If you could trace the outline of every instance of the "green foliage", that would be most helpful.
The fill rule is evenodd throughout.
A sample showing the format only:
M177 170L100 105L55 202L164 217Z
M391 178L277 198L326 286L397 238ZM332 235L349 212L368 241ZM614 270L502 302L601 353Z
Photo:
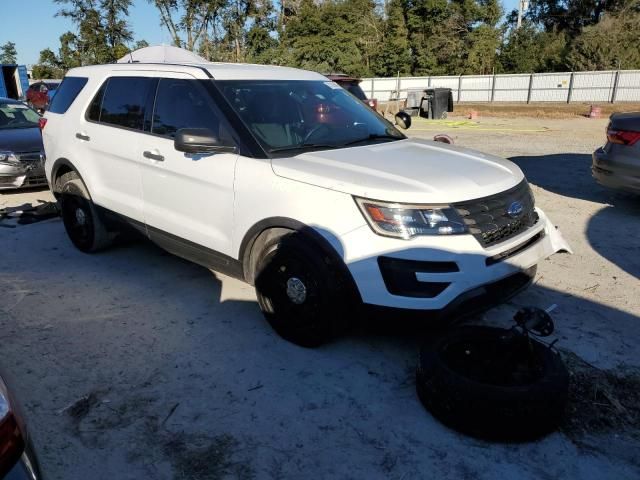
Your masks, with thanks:
M14 42L8 41L4 45L0 46L0 64L17 64L17 53Z
M65 71L62 67L59 59L53 51L47 48L41 51L38 64L34 65L32 69L32 78L37 79L59 79L63 77Z
M107 63L115 61L129 51L127 44L134 38L125 19L128 15L133 0L54 0L59 4L65 6L56 14L69 19L77 26L77 34L70 34L66 39L66 44L61 40L61 50L73 45L77 56L73 63L77 61L82 65ZM72 67L61 61L64 69Z
M531 22L525 21L520 29L514 29L509 33L501 50L499 58L501 66L501 71L512 72L539 72L559 70L564 69L564 63L567 47L565 33L546 32L537 28Z
M618 15L608 15L595 25L584 28L582 32L573 43L567 57L567 66L575 71L618 69L640 69L640 13L634 12L625 12Z
M513 72L522 73L574 69L640 68L640 0L531 0L521 28L516 28L516 12L510 12L504 18L501 0L281 0L275 3L271 0L146 0L158 9L162 27L166 28L176 46L195 51L209 60L287 65L328 73L340 72L357 76L489 74L493 72ZM82 65L112 62L127 54L134 35L126 21L133 0L54 0L63 7L58 14L71 20L77 29L61 35L59 51L43 50L36 70L42 77L59 76L70 68ZM15 58L15 47L10 41L2 49L2 58ZM145 41L138 41L134 49L149 46Z

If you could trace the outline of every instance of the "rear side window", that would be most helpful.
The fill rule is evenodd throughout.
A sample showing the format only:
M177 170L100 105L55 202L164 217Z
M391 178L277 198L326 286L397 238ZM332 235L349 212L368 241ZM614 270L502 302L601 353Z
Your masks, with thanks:
M55 96L52 100L49 110L51 112L61 114L65 113L71 105L87 82L87 78L81 77L65 77L59 87Z
M99 122L137 130L143 130L145 115L145 107L152 89L155 84L155 79L147 77L113 77L108 80L101 103ZM93 101L89 111L89 118L96 113ZM59 91L55 98L60 95Z

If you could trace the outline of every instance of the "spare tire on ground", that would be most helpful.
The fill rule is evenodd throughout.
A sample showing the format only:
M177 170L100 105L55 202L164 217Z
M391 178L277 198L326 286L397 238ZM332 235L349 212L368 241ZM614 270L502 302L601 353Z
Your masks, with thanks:
M417 370L417 393L424 406L437 418L449 427L474 436L499 441L523 441L537 438L556 429L563 417L568 394L568 373L558 353L543 343L509 330L489 327L469 326L452 330L425 343L420 352Z

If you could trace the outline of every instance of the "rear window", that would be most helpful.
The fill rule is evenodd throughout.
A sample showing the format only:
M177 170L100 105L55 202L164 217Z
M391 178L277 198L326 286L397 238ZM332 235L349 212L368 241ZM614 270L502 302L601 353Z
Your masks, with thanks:
M352 95L361 100L367 100L366 96L364 92L358 84L355 83L351 83L346 86L346 88Z
M145 107L152 89L155 84L155 79L146 77L113 77L108 80L101 104L99 122L132 129L143 130L145 114ZM90 118L95 118L95 106L92 101L89 113Z
M49 108L49 112L61 114L66 112L87 82L87 78L81 77L65 77L61 84L57 89L57 93L53 99Z

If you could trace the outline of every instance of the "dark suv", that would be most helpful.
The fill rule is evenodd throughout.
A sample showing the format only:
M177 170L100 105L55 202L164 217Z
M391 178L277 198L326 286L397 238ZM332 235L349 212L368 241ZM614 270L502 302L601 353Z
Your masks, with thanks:
M360 86L362 79L342 74L329 74L325 76L335 82L374 110L377 110L377 99L368 99L366 95Z

